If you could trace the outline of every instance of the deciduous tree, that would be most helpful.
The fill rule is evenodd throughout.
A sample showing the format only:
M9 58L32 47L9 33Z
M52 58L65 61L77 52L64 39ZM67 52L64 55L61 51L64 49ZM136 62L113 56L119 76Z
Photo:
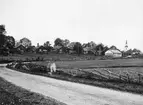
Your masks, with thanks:
M6 34L5 26L4 25L0 25L0 48L2 48L2 45L3 47L6 41L6 39L5 41L6 37L5 32Z
M58 38L54 41L54 45L57 46L63 46L63 42L62 39Z
M49 53L51 51L52 47L49 41L48 40L45 44L44 42L44 47Z
M6 45L9 49L13 49L15 46L15 41L14 37L10 36L6 36Z
M31 40L29 40L29 39L24 37L24 39L23 37L20 41L20 44L24 46L26 48L27 48L32 45Z
M75 50L78 55L82 54L83 50L82 46L80 42L76 42L73 48L74 52Z

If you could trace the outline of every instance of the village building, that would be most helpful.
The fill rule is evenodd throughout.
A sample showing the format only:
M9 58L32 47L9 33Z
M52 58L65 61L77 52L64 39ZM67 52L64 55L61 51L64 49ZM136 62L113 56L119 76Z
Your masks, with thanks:
M48 53L47 49L43 46L39 46L41 47L38 47L36 52L39 53L47 54Z
M26 50L26 48L22 45L20 45L16 47L16 49L18 53L23 54Z
M118 49L115 47L111 47L110 49L105 52L105 56L114 57L112 58L117 58L122 57L122 52Z
M63 52L62 47L63 46L57 46L59 45L55 46L54 45L53 52L59 53L62 53Z
M91 49L90 47L85 47L84 49L83 47L83 52L84 54L88 54Z

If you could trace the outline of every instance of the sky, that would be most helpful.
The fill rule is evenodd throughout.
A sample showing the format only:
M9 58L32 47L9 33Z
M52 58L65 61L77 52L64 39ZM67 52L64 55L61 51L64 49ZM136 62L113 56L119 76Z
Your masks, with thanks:
M17 41L24 37L29 38L32 42L33 45L37 45L38 42L41 46L44 42L49 41L53 44L55 39L58 38L64 39L68 39L72 42L73 41L77 41L83 43L93 41L97 44L102 43L110 47L110 46L114 45L121 50L123 50L127 39L129 48L135 48L139 49L143 52L143 0L0 0L0 23L5 25L7 31L7 35L13 36Z

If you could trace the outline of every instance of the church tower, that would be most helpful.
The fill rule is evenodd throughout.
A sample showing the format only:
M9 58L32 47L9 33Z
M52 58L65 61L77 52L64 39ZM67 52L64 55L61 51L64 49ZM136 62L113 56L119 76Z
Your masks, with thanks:
M125 51L129 50L128 49L128 44L126 39L125 47Z

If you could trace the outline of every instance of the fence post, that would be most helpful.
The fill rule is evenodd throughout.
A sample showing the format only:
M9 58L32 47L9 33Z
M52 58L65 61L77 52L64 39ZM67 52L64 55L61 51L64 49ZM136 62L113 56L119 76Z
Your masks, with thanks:
M130 82L130 78L128 72L127 75L127 81Z
M141 75L142 74L138 73L138 78L139 76L138 81L140 84L141 82Z

